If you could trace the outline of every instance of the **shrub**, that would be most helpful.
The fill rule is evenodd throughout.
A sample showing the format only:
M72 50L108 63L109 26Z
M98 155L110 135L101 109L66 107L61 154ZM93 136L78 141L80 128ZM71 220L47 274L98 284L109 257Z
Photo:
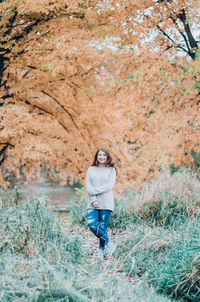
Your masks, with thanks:
M193 150L192 149L190 153L194 160L194 163L198 169L200 166L200 152L197 152Z

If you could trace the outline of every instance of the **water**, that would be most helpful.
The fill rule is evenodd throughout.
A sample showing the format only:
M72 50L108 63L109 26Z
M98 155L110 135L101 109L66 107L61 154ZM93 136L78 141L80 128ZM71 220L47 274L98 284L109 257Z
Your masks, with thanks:
M35 197L43 200L47 202L47 204L51 205L53 209L60 211L63 211L67 209L67 208L70 204L70 198L74 193L74 191L72 187L64 187L56 185L38 184L30 184L28 185L24 185L18 186L18 192L19 192L22 199L23 200Z

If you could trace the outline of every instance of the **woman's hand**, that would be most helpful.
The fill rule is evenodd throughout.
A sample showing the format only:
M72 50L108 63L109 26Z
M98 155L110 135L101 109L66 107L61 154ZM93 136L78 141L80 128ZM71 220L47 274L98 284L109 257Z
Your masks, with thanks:
M88 196L91 197L92 197L92 193L90 192L88 192Z
M94 202L93 205L94 208L99 208L99 206L98 202Z

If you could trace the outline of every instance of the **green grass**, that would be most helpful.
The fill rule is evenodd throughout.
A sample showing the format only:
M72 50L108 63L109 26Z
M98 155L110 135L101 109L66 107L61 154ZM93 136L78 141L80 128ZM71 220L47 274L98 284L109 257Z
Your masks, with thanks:
M116 256L121 264L121 269L134 278L147 279L148 284L154 287L158 293L164 293L174 298L181 299L181 301L200 301L199 283L200 273L199 267L200 253L199 237L200 231L200 215L183 223L176 230L172 227L167 229L160 227L150 227L146 224L132 225L129 226L126 231L118 235L119 244Z
M107 260L101 261L91 255L91 240L95 240L94 236L89 237L86 221L86 199L85 188L77 189L76 195L72 197L72 204L68 211L66 219L60 217L38 198L34 198L24 202L20 201L17 191L0 194L0 300L4 302L25 301L29 302L76 301L133 301L141 302L200 301L200 268L199 264L200 256L199 234L200 230L200 219L199 206L200 202L199 182L196 175L188 171L162 175L148 184L144 184L142 189L131 190L127 189L120 200L116 201L116 208L110 219L110 227L112 231L112 240L118 244L115 256L111 261Z
M163 173L158 179L154 179L151 183L144 184L142 189L133 190L131 189L126 190L120 200L116 201L116 208L110 219L109 226L112 230L114 235L114 239L118 244L116 256L120 269L130 277L135 279L139 279L151 286L159 293L166 294L171 298L177 299L181 301L200 301L200 270L198 264L200 257L200 247L198 238L200 231L200 213L199 209L200 201L200 189L198 176L194 171L188 170L178 171L172 175L168 173ZM81 202L77 199L72 210L76 223L86 227L86 221L85 212L86 202L83 197Z
M1 240L0 249L1 253L0 270L1 274L0 281L0 293L1 301L16 301L16 299L22 297L27 301L42 301L49 291L53 293L56 291L56 299L62 298L64 294L66 298L68 290L68 295L82 297L73 289L73 281L76 280L76 274L82 266L83 262L83 251L79 234L71 234L67 231L63 220L60 219L57 214L51 211L36 198L29 201L18 204L18 206L3 204L0 210L0 228ZM69 287L68 278L72 283ZM78 301L85 301L81 297ZM63 287L65 280L67 286ZM38 296L38 300L34 297ZM60 297L58 293L60 290Z
M180 172L178 171L172 175L169 173L162 173L158 179L153 179L151 183L145 183L141 189L126 189L123 193L121 199L115 201L115 210L112 214L109 223L110 228L119 230L126 228L127 224L131 223L135 223L138 221L145 221L148 225L152 226L156 225L166 227L178 227L180 223L185 221L189 218L198 214L200 202L200 190L198 174L193 171L186 169ZM78 190L78 195L72 197L73 199L72 205L69 210L69 212L72 218L72 225L78 224L87 227L86 216L86 212L87 198L85 189Z
M88 249L83 247L83 241L85 238L84 229L67 229L65 225L66 221L62 219L55 213L50 210L37 199L33 199L22 203L19 200L17 206L11 203L2 204L0 210L0 221L1 244L0 251L1 255L0 266L0 293L1 301L5 302L16 301L38 302L47 301L125 301L129 300L143 302L145 296L146 301L156 302L158 298L162 302L170 302L168 298L159 295L154 292L152 288L146 286L144 282L135 283L128 280L125 275L120 276L117 272L116 266L112 264L105 271L104 264L98 261L93 261Z

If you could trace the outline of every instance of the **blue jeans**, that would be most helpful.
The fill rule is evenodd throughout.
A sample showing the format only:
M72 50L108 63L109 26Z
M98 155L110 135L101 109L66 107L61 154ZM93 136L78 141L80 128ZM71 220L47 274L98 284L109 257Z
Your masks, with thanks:
M108 244L109 240L107 234L108 223L110 216L111 212L110 210L92 209L87 209L87 220L88 226L93 233L99 238L99 249L103 249L102 250L105 248L105 244Z

